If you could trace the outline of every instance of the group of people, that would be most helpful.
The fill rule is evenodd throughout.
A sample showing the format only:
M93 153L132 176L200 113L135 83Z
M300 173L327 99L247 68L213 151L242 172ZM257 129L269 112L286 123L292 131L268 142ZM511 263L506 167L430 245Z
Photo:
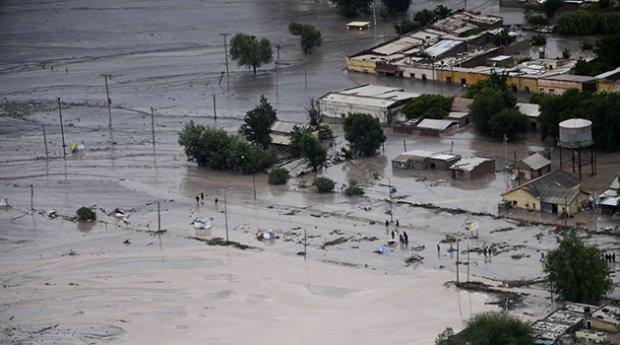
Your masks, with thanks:
M616 259L615 252L613 253L605 253L604 255L604 259L608 261L608 263L615 263Z
M408 235L405 230L401 233L399 233L399 240L401 244L408 245ZM395 234L399 232L396 229L396 233L393 229L391 232L391 236L392 240L395 240Z
M200 194L195 197L196 201L197 204L204 203L205 194L202 191ZM218 198L215 198L214 201L216 205L218 202Z

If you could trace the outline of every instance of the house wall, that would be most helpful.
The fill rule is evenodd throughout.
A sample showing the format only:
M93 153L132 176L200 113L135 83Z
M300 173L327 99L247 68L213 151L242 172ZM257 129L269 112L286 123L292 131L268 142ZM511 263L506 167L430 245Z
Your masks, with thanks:
M601 80L597 80L597 91L604 92L620 92L620 83L616 80L611 80L599 79Z
M380 122L385 123L389 111L385 108L359 104L336 102L328 100L319 100L318 104L319 110L322 116L340 119L350 113L354 112L367 113L371 115L375 118L378 118Z
M620 331L620 329L616 326L615 325L593 317L591 315L587 315L589 316L586 316L586 322L590 322L592 326L593 329L614 333Z
M429 80L433 80L433 69L429 68L425 68L405 66L399 66L403 73L403 77L407 78L423 80L424 79ZM438 70L435 70L435 79L437 78L437 74ZM422 77L425 76L425 78Z
M538 88L537 92L549 94L560 95L570 89L574 89L583 90L583 85L581 82L571 81L566 81L543 79L538 79Z
M539 92L538 79L534 78L522 77L511 77L507 79L507 84L512 90L514 85L518 91L523 92L530 92L534 93Z
M435 71L437 79L443 82L447 82L448 78L451 78L453 84L460 84L463 79L467 85L472 85L479 81L489 79L490 75L486 74L470 72L461 71L457 71L450 69L444 69L440 70Z
M348 70L356 71L360 72L369 73L376 73L376 62L373 60L366 60L350 58L346 58L346 65Z
M489 161L483 162L483 163L475 167L470 173L470 178L474 179L490 173L494 173L495 169L495 163L494 159Z
M512 207L527 209L540 210L540 201L535 197L529 193L521 189L515 190L502 195L502 200L509 201Z

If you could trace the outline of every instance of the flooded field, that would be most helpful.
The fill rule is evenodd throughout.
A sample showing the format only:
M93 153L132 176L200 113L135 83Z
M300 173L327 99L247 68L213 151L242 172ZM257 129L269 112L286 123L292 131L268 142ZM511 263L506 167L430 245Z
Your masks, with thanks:
M0 96L0 197L8 199L13 208L0 211L1 343L106 343L145 344L160 343L259 344L288 343L313 344L431 344L437 333L449 325L458 330L473 313L512 307L517 315L533 320L553 308L543 285L532 285L521 302L500 304L494 295L457 290L447 282L456 280L456 253L441 241L449 234L460 238L460 250L470 248L469 277L496 286L512 280L536 280L543 276L539 255L557 245L554 225L532 225L495 216L500 194L512 185L506 174L498 173L472 183L456 182L443 174L416 175L392 171L390 160L406 147L442 151L454 148L454 153L506 159L500 144L491 143L467 129L444 139L400 135L389 132L384 152L374 157L332 165L322 172L342 185L352 178L362 182L367 195L352 200L339 193L320 195L311 188L300 188L303 179L309 185L313 175L291 180L286 186L268 186L265 175L243 176L206 170L187 162L176 136L187 120L213 125L213 98L215 94L218 126L234 132L244 114L264 93L283 119L302 121L305 116L304 105L330 91L362 84L401 85L409 91L461 94L462 88L345 72L344 56L392 37L391 24L379 20L377 31L349 32L329 1L191 1L56 2L8 1L0 4ZM248 32L281 45L279 72L269 65L256 76L231 62L231 80L219 79L225 69L222 33ZM325 42L318 51L306 57L286 28L290 20L314 23L321 31ZM583 182L594 191L603 191L619 161L617 155L599 155L599 174ZM382 256L374 252L390 239L392 231L406 233L424 261L408 265L411 248L395 246ZM467 5L519 22L520 12L499 8L496 2L468 1ZM56 98L61 96L65 143L84 143L85 149L64 159ZM506 147L510 155L548 146L533 135ZM98 222L84 225L69 220L80 206L90 206L97 211ZM617 220L601 214L570 220L591 227L619 224ZM111 73L112 129L108 128L103 74ZM226 238L252 247L246 250L204 244L205 239ZM197 215L213 217L213 229L198 231L189 224ZM610 250L619 248L616 237L594 236L588 240ZM272 241L257 241L257 233L269 228L278 236ZM479 249L493 244L498 254L486 258ZM549 224L559 221L548 215L529 215ZM128 216L122 221L113 216L114 208L124 209ZM155 108L155 146L151 134L151 107ZM464 227L473 221L480 225L476 236ZM335 125L338 146L344 144L342 129ZM159 201L163 233L156 233ZM413 2L413 10L428 7L428 2ZM204 203L195 203L195 195L205 193ZM388 185L396 186L391 205ZM461 266L460 280L467 279L467 271ZM58 218L50 219L46 212L57 211ZM459 2L444 1L445 6L458 6ZM400 221L385 227L385 220ZM305 242L307 257L300 256Z

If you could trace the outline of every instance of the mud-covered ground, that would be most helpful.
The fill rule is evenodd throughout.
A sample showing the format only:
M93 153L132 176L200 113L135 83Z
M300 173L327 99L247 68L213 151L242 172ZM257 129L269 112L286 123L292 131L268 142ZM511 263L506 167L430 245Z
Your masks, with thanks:
M501 145L489 142L468 129L442 139L388 134L385 151L374 157L331 165L321 173L342 184L353 178L362 182L367 195L351 199L339 193L319 194L310 186L313 175L293 179L285 186L269 186L263 173L254 176L257 196L254 200L253 177L206 170L189 163L176 142L179 129L189 120L213 125L212 94L217 96L218 126L234 132L241 117L264 93L277 109L279 118L302 121L305 103L329 91L365 83L401 85L409 91L460 94L462 89L343 72L343 56L388 38L392 27L380 21L377 32L347 32L328 1L156 2L34 2L3 2L0 23L0 96L0 198L7 198L12 208L0 211L0 314L2 343L207 343L212 344L339 343L429 344L446 325L460 330L463 321L477 312L508 307L528 320L543 316L552 307L542 284L510 289L522 297L518 303L484 293L460 291L445 282L456 280L456 251L448 252L447 236L460 239L460 261L469 261L469 277L499 288L515 280L539 280L542 274L539 254L556 246L556 217L532 213L511 214L543 225L495 217L499 195L512 184L503 172L472 182L454 181L442 173L413 175L392 170L390 160L406 148L453 152L505 159ZM281 69L275 74L272 64L255 76L231 63L231 81L218 81L224 66L222 33L252 32L281 44ZM312 22L323 31L324 44L316 53L304 57L285 28L289 20ZM584 186L597 193L605 189L620 166L618 155L598 154L598 175L584 179ZM618 219L586 212L568 222L592 230L618 224ZM508 143L507 158L548 146L533 135ZM62 97L62 111L66 144L85 141L85 149L64 159L56 97ZM391 237L391 231L408 232L410 246L395 246L383 255L375 253ZM102 73L111 73L113 129L109 130ZM79 206L94 207L98 221L82 225L71 220ZM230 240L252 247L245 250L208 244L203 241L226 236L226 223ZM586 239L608 250L619 249L617 237L594 235ZM493 2L467 2L518 21L520 14L498 8ZM188 224L197 215L214 217L212 230L198 231ZM277 239L265 242L255 238L260 229L274 228ZM421 247L422 262L407 263L412 247ZM155 107L155 142L152 146L150 107ZM128 216L122 221L109 214L114 208L124 209ZM477 239L464 227L473 221L478 224ZM341 128L336 125L337 147L344 144ZM161 231L158 235L157 202L161 209ZM467 267L461 266L459 280L467 280ZM485 258L480 248L493 247L492 255ZM194 197L202 191L207 197L198 205ZM391 207L388 187L395 186ZM56 219L46 217L49 210L57 211ZM400 221L385 228L385 220ZM414 2L414 10L428 5Z

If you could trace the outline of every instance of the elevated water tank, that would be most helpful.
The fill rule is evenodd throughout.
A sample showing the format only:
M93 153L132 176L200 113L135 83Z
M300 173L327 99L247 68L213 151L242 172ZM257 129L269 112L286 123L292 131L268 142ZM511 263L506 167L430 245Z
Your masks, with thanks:
M589 147L593 144L592 135L592 123L591 121L579 118L573 118L561 122L559 125L559 143L560 147L572 149L576 149Z

